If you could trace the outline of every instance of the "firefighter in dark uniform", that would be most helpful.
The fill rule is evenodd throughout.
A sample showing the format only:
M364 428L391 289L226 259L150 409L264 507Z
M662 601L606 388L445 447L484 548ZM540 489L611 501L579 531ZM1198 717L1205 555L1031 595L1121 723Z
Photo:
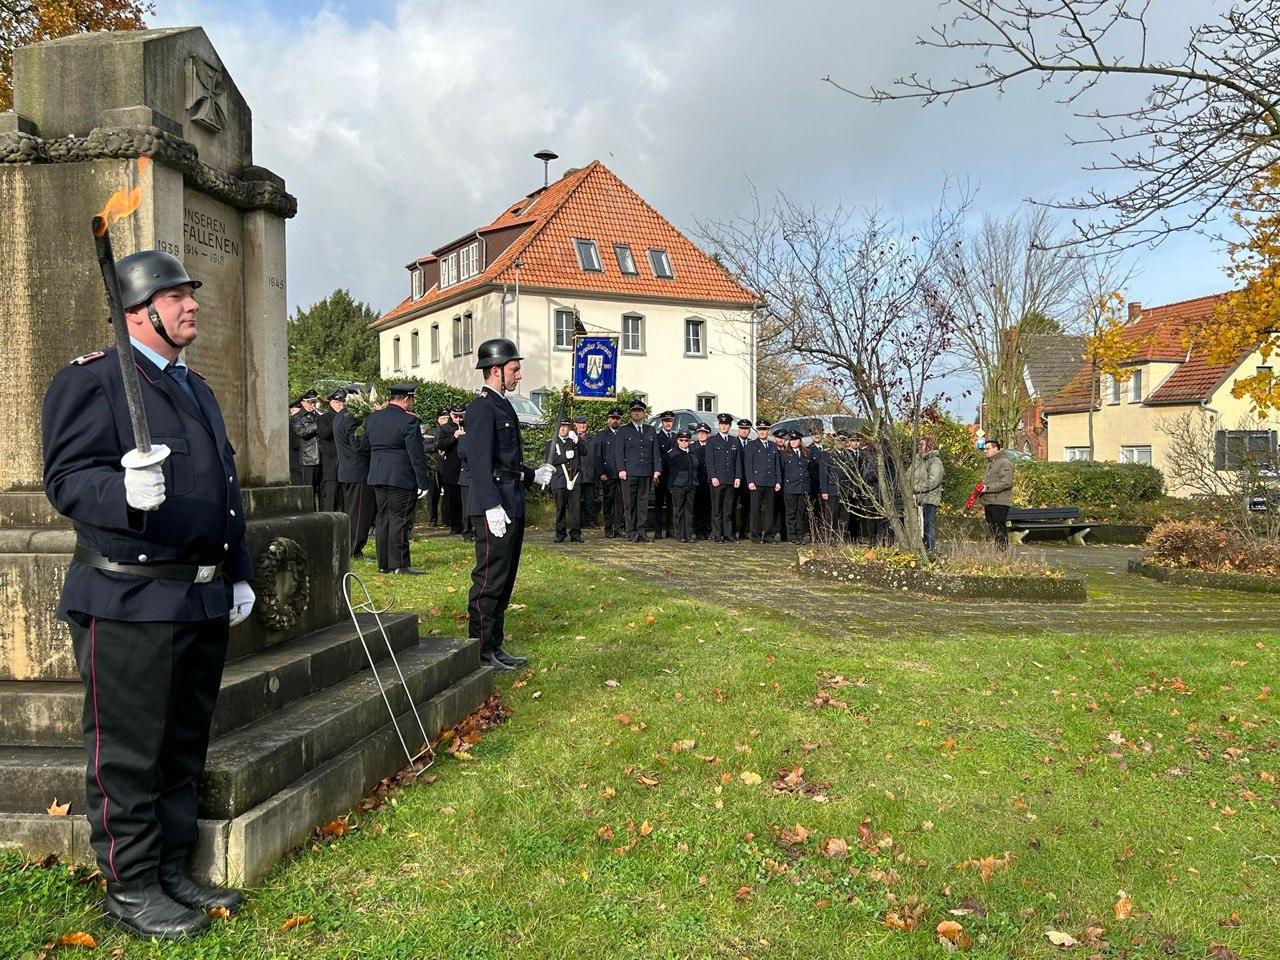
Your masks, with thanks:
M672 500L670 491L665 481L666 461L667 457L676 444L674 426L675 416L673 411L664 411L660 416L660 426L656 433L659 452L658 473L653 482L654 508L654 540L672 536Z
M647 542L646 532L650 486L661 477L661 452L654 428L645 422L646 405L640 401L633 401L630 408L632 422L620 430L613 447L613 471L622 483L625 536L635 542Z
M318 393L314 390L310 390L298 397L303 411L291 420L291 430L299 445L299 460L302 472L302 483L312 489L312 509L316 510L320 509L321 477L321 466L319 444L319 416L317 412Z
M813 525L809 535L813 541L830 540L833 528L833 494L835 490L834 466L831 458L832 452L824 448L824 437L821 432L815 431L808 451L810 467L810 500L812 509ZM834 433L830 437L834 442Z
M693 505L693 534L696 539L704 540L709 538L711 531L709 475L707 469L708 445L711 429L707 423L699 423L694 433L694 438L690 446L696 457L698 469L698 476Z
M462 408L454 407L449 410L449 420L436 430L436 450L439 466L438 470L439 480L443 490L444 520L453 534L462 534L463 526L460 475L461 464L458 457L457 444L464 429L462 423L464 412Z
M585 529L598 527L600 480L596 436L589 431L589 422L587 417L580 415L574 418L574 428L576 432L579 467L582 478L582 525Z
M771 425L767 420L760 419L756 424L757 438L746 445L743 475L749 492L751 521L750 534L753 540L762 544L769 541L774 518L774 495L781 490L781 466L778 450L769 436Z
M554 542L564 542L567 534L572 542L581 543L583 475L577 436L569 419L562 419L558 425L556 436L549 441L545 459L555 470L549 485L556 505L555 529Z
M673 536L681 543L694 543L693 526L694 499L696 495L698 471L698 458L696 452L691 448L690 435L686 429L674 434L675 444L667 454L667 470L665 477L672 501L672 518Z
M621 490L622 482L618 479L613 465L614 449L621 427L622 411L614 407L607 413L607 426L595 434L594 441L596 466L600 482L604 534L606 538L615 538L624 527Z
M303 484L303 474L301 462L301 444L293 428L294 418L302 412L302 399L299 397L290 402L288 423L289 433L289 460L290 484L299 485Z
M466 510L474 524L476 558L468 600L469 637L481 639L481 662L497 670L510 671L527 664L527 658L511 655L503 649L505 619L519 565L525 526L525 490L534 482L549 483L553 468L544 463L535 470L523 465L519 418L505 394L522 380L520 355L516 343L502 337L482 342L477 351L477 369L483 371L484 387L466 408L468 475Z
M750 538L751 518L751 500L746 484L745 466L748 445L752 442L752 423L749 419L744 418L737 420L737 440L739 447L740 467L743 482L735 494L735 528L738 541Z
M736 541L733 522L735 496L741 484L742 470L741 448L737 438L733 437L729 431L734 419L727 413L720 413L717 418L717 433L708 441L706 449L706 465L709 487L711 524L711 536L715 543Z
M107 888L104 910L107 922L144 938L174 939L201 934L210 925L206 912L213 907L240 908L244 897L237 891L208 886L190 878L186 861L197 840L197 799L231 626L247 617L254 603L253 572L234 457L217 400L203 378L187 368L180 352L197 337L197 287L176 257L146 250L118 261L121 295L153 443L170 448L168 458L148 466L123 466L138 457L116 347L80 358L54 375L43 402L44 491L54 508L72 521L77 541L56 614L68 624L85 693L83 721L90 837Z
M772 540L775 536L781 541L787 541L787 534L784 496L780 487L774 496L773 519L772 524L767 533L767 539ZM778 453L780 466L786 453L787 443L787 430L775 429L771 435L774 446Z
M418 575L424 572L410 565L410 546L416 501L428 493L428 472L419 419L411 410L415 388L410 382L389 387L389 401L383 409L370 413L365 420L365 431L370 450L369 484L375 490L377 554L379 572Z
M805 543L805 525L811 485L811 458L804 450L801 433L793 431L787 434L787 442L781 454L782 472L782 491L787 539L791 543Z
M349 518L351 557L361 557L375 518L375 495L368 483L370 456L368 438L362 431L357 432L357 421L345 408L335 416L333 429L337 459L337 477L343 488L343 504ZM356 388L349 388L349 393Z
M326 407L318 416L318 429L317 438L320 457L320 510L328 512L343 511L342 491L337 474L337 453L333 428L335 416L345 407L346 393L345 388L333 390L326 398Z

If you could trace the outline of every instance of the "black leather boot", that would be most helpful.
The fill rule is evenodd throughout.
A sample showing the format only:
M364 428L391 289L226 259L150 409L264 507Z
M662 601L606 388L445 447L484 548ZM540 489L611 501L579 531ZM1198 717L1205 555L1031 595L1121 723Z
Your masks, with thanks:
M219 907L224 907L233 914L244 905L245 899L243 893L237 889L220 887L203 883L194 879L181 865L176 864L162 864L159 869L159 879L161 887L175 901L194 910L205 911Z
M103 909L105 923L144 939L177 940L198 937L210 928L210 920L204 912L191 909L178 902L165 892L154 872L136 880L108 883Z
M501 672L507 672L516 670L516 667L510 665L497 657L496 653L492 652L482 652L480 659L481 663L494 669Z
M511 654L501 648L493 652L495 657L502 662L513 668L519 668L528 664L529 658Z

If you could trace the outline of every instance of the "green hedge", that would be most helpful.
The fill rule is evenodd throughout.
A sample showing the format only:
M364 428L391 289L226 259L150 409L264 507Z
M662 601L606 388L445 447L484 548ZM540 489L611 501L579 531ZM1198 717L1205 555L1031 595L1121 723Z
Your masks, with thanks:
M1155 501L1163 496L1163 478L1159 471L1150 466L1087 461L1061 462L1017 461L1015 467L1014 503L1027 507L1052 506L1074 506L1082 509Z

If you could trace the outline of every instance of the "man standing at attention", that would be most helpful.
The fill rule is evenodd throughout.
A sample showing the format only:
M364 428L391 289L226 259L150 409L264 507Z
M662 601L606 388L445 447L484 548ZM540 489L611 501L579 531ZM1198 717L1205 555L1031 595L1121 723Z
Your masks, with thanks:
M733 522L735 495L741 483L742 469L741 443L729 433L734 418L728 413L720 413L717 418L718 432L707 444L707 473L710 485L711 513L711 535L715 543L736 541Z
M410 565L410 546L416 501L428 492L428 470L419 419L411 410L415 388L411 382L390 386L388 403L384 408L370 413L365 419L365 432L370 451L368 483L375 491L377 554L379 572L420 576L423 571Z
M199 374L192 376L181 353L197 337L197 287L176 257L156 251L142 251L117 262L122 304L150 429L171 450L165 461L135 468L122 465L136 445L116 347L79 358L55 375L45 395L42 420L45 490L50 503L73 523L77 541L56 615L68 623L85 692L83 730L87 759L87 811L91 840L106 887L105 921L142 938L177 939L199 935L209 928L208 909L238 910L245 900L238 891L205 885L189 876L187 861L197 839L197 788L205 766L210 724L220 687L230 628L248 617L256 597L248 582L253 574L234 456L215 395Z
M361 558L374 520L374 492L367 482L370 458L368 439L363 433L357 433L358 423L344 405L343 410L335 415L333 427L337 457L337 477L343 488L343 502L349 518L351 557ZM358 396L358 389L348 388L348 395L354 392Z
M621 490L622 483L617 477L614 467L614 447L619 434L622 414L620 409L615 408L608 411L606 427L595 435L595 465L599 475L603 513L604 534L606 538L614 538L624 527Z
M483 371L484 385L478 396L470 402L466 411L468 479L466 511L474 523L476 560L468 599L469 637L482 640L481 662L499 671L510 671L527 664L527 658L510 655L503 648L505 619L519 565L525 527L525 490L535 481L544 484L551 480L553 468L545 463L535 470L523 465L519 418L505 394L522 380L521 358L515 343L502 337L484 341L477 349L477 369Z
M620 431L613 446L614 472L623 484L622 490L626 537L635 542L647 542L646 531L650 485L661 478L661 452L657 436L652 426L645 422L646 405L638 400L631 403L630 410L632 423Z

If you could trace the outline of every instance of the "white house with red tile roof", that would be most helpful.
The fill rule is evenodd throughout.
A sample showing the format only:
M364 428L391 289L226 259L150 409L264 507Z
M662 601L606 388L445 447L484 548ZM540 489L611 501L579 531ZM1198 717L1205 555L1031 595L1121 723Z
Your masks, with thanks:
M1170 428L1189 411L1215 439L1215 457L1220 469L1231 467L1245 449L1259 455L1268 449L1270 459L1275 457L1278 421L1259 420L1250 410L1249 400L1231 396L1236 379L1253 375L1265 362L1256 350L1245 351L1231 364L1215 364L1185 346L1187 331L1212 315L1227 294L1217 294L1149 308L1131 302L1125 338L1141 345L1136 357L1124 366L1132 372L1128 382L1118 382L1103 374L1098 385L1098 401L1094 406L1094 459L1102 461L1135 462L1153 465L1169 477ZM1048 424L1048 460L1089 459L1088 412L1093 397L1089 365L1082 360L1072 378L1043 407ZM1170 483L1170 494L1189 494Z
M521 393L537 398L558 393L571 378L574 334L611 334L619 337L618 386L646 394L651 408L691 408L754 417L755 298L604 165L596 160L506 207L495 220L407 264L407 297L374 324L379 333L382 376L404 376L468 387L478 386L474 349L483 340L502 335L517 341L524 358Z

